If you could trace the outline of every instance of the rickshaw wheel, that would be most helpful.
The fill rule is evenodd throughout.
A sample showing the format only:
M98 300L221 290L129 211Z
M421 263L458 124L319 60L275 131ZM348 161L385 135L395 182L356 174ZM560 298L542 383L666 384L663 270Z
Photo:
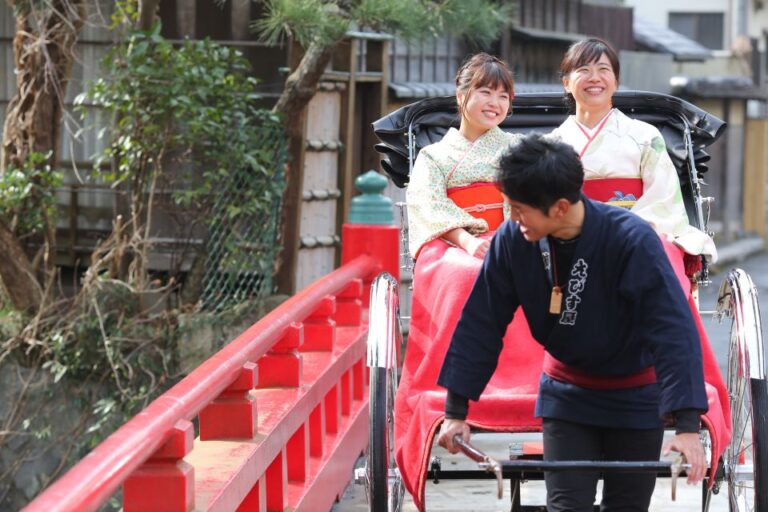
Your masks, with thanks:
M365 474L365 479L369 508L372 512L394 512L400 510L404 495L403 483L394 458L394 406L399 374L400 359L399 354L402 341L399 312L399 300L396 280L387 273L378 276L372 284L369 314L369 329L367 361L370 373L369 404L369 442Z
M375 512L390 512L400 510L404 491L394 458L394 397L397 386L396 368L372 368L370 382L370 420L368 461L369 483L369 509Z
M742 270L736 269L731 271L721 286L718 301L718 312L732 317L728 357L728 387L732 419L732 439L725 451L724 460L725 476L728 486L729 510L733 512L768 512L768 495L764 488L768 481L768 389L757 292L749 276Z

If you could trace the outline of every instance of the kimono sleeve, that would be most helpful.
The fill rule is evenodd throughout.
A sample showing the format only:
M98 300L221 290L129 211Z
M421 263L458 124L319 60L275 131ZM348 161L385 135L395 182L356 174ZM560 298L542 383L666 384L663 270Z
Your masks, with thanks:
M640 168L640 172L643 183L643 192L642 196L633 207L632 211L651 223L658 232L672 235L683 230L689 224L683 201L679 179L675 168L666 150L666 144L660 132L654 127L646 124L647 133L643 134Z
M488 230L488 226L485 220L475 218L457 206L447 195L447 173L450 171L437 163L426 147L419 154L414 165L406 193L409 229L409 250L415 258L424 244L440 237L444 234L456 228L463 228L477 232L484 232Z
M460 395L477 401L496 368L503 343L503 337L519 303L514 281L510 244L511 234L516 225L507 221L494 238L456 327L438 379L438 384Z
M690 225L683 200L678 174L667 152L664 140L660 132L655 127L643 123L644 133L642 138L648 139L643 146L640 164L640 171L643 184L643 194L631 210L653 225L656 231L663 234L689 254L706 255L713 263L718 258L714 241L704 232Z
M620 292L630 306L631 329L636 338L650 351L654 364L660 391L660 411L662 415L684 409L694 409L706 411L708 407L704 381L702 357L699 335L688 303L657 235L650 230L646 229L632 236L626 242L630 247L622 269Z

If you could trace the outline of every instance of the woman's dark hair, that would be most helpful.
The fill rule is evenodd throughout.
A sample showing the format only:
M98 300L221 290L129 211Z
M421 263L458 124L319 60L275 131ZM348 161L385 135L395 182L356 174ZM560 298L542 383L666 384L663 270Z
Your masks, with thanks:
M521 138L505 151L500 160L497 173L497 186L511 199L538 209L547 214L551 206L560 199L564 198L573 204L579 200L584 178L583 168L579 156L571 146L552 136L533 133Z
M501 87L509 93L511 102L514 96L514 83L512 74L505 62L496 57L484 52L480 52L468 58L461 66L457 72L455 82L457 91L465 94L463 102L459 106L459 114L463 115L466 104L472 91L482 87L488 87L494 89Z
M581 67L598 61L603 54L605 54L611 65L618 84L620 76L620 64L618 56L614 48L605 40L598 38L591 38L579 41L571 45L565 54L560 65L560 75L561 79L567 77L572 71ZM575 102L571 93L565 92L565 102L572 112L575 108Z

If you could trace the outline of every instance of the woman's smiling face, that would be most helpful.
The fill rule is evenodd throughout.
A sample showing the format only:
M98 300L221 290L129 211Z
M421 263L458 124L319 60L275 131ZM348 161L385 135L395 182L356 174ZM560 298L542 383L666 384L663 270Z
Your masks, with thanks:
M462 127L469 130L472 135L480 135L486 131L499 125L506 117L510 108L511 94L500 84L496 88L489 86L483 86L468 92L468 98L461 92L457 93L458 104L464 106L462 114Z
M569 72L563 79L563 85L566 91L573 95L576 104L580 107L588 110L605 108L611 105L612 97L616 91L618 84L614 70L607 55L603 53L597 61L578 67Z

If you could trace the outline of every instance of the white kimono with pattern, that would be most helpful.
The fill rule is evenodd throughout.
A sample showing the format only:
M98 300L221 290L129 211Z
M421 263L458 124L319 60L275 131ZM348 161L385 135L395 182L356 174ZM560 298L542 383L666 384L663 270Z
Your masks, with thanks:
M630 210L653 225L657 232L664 235L687 253L695 255L705 254L712 262L716 261L717 253L713 240L703 232L689 224L682 196L677 172L666 150L664 139L657 128L647 123L630 118L614 108L605 124L581 157L586 180L612 178L641 178L643 183L643 194ZM581 153L588 142L587 136L572 115L552 132Z
M473 142L468 141L456 128L450 128L443 139L422 149L417 156L406 192L406 197L409 225L409 250L415 258L423 245L456 228L463 228L474 234L486 233L489 229L486 221L474 217L456 205L447 195L448 189L480 182L495 182L496 166L501 154L519 135L506 133L497 127L488 131ZM505 206L505 219L509 216Z

